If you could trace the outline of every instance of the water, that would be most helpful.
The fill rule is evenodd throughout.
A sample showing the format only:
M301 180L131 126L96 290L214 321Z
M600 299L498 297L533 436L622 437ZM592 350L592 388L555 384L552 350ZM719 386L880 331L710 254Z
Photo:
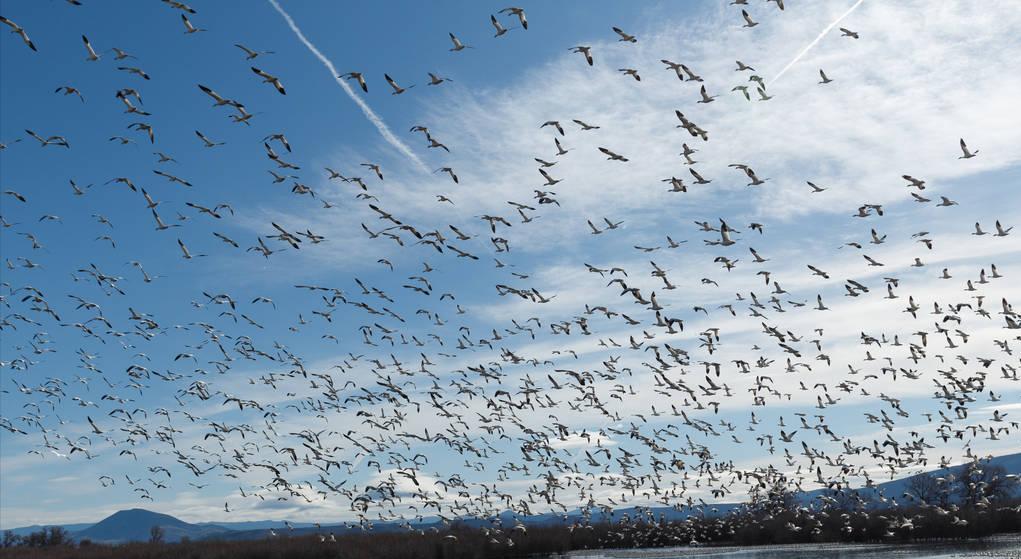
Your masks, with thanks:
M1021 534L997 536L981 540L957 542L888 545L884 544L807 544L755 547L674 548L635 550L608 550L575 552L569 555L571 559L699 559L703 558L748 559L961 559L980 558L1003 559L1021 559Z

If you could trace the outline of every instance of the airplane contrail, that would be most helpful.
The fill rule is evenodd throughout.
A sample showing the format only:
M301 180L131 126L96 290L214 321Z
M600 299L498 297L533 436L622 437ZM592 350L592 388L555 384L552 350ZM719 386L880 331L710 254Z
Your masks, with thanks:
M850 7L845 13L835 20L828 26L792 60L772 79L766 83L771 84L775 82L790 68L797 62L812 48L829 32L841 21L862 4L864 0L858 0L855 4Z
M267 0L273 7L285 20L290 28L299 39L329 71L334 80L359 107L370 122L375 126L386 141L409 158L423 171L428 172L428 168L409 147L394 135L382 119L368 105L364 100L360 98L344 80L338 77L339 73L330 60L317 49L305 36L288 13L280 6L276 0Z

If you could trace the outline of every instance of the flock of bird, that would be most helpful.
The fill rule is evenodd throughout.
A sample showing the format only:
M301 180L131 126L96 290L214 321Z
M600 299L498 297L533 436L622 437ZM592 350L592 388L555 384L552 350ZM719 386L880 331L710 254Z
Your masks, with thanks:
M270 185L290 185L298 203L341 212L311 181L350 185L352 203L376 219L361 224L365 240L328 239L310 227L287 227L270 222L262 234L245 241L214 230L204 241L193 233L202 219L222 224L244 210L239 201L173 203L158 200L171 187L190 196L212 196L188 178L141 102L147 88L160 85L126 49L98 50L82 35L86 64L107 64L108 51L123 79L111 86L134 135L112 131L109 142L150 144L156 157L151 176L113 176L104 184L117 189L124 205L150 214L162 247L189 261L214 253L266 262L285 251L313 252L320 243L363 242L379 248L378 264L398 279L377 285L352 277L348 283L294 285L303 307L285 308L267 295L241 300L225 285L212 292L190 277L165 278L147 272L152 254L117 255L138 271L129 278L90 262L41 261L50 223L63 219L47 212L47 197L72 196L102 234L96 240L117 251L115 222L87 206L92 190L72 180L67 195L3 185L4 288L2 302L4 437L30 441L39 457L92 461L101 458L145 468L150 475L134 478L113 471L98 479L104 487L129 485L140 499L159 500L189 486L204 495L214 476L239 490L227 495L223 510L235 512L241 499L339 502L362 526L434 516L485 518L508 509L521 517L540 512L642 505L712 507L712 502L743 500L750 490L784 483L792 489L846 490L930 465L934 444L958 446L962 456L942 456L940 464L979 459L971 440L1017 438L1018 423L1001 412L977 420L973 408L1001 401L992 382L1017 383L1018 367L1013 348L1021 340L1021 317L994 289L1011 281L994 263L978 272L944 268L938 277L960 283L959 296L927 301L907 293L907 282L893 273L876 281L840 277L810 263L771 270L769 253L750 246L749 236L768 242L769 223L751 223L745 236L724 218L705 218L688 227L691 240L665 234L665 246L634 246L640 254L682 249L689 240L718 252L713 264L764 280L765 293L747 292L685 311L671 296L685 291L678 273L651 261L649 269L614 264L627 255L603 253L602 262L577 267L606 283L602 298L550 320L538 316L475 317L457 298L472 269L492 265L503 278L489 293L528 305L566 304L538 288L511 253L513 236L522 227L542 227L544 213L572 209L550 188L571 188L556 163L572 155L560 140L576 125L578 132L604 132L599 124L547 120L556 154L535 156L539 181L531 201L509 201L506 213L428 224L378 192L388 169L373 162L350 170L310 170L284 131L260 129L258 112L202 83L193 86L250 135L253 156L265 163ZM913 332L862 324L854 361L832 355L827 326L843 319L826 314L835 303L811 288L787 292L780 282L793 277L843 287L845 297L884 302L895 318L911 315ZM710 141L712 130L698 123L698 106L719 100L689 63L661 61L684 85L693 84L687 107L662 117L677 120L685 141L676 140L691 179L666 177L670 193L711 184L696 168L697 144ZM259 81L253 85L284 96L305 85L273 53L228 41ZM897 263L881 261L864 250L889 242L883 233L885 207L868 203L848 209L851 221L865 223L862 237L844 246L863 252L860 273ZM168 281L194 284L194 299L180 302L194 319L175 325L145 308ZM18 165L15 150L75 149L67 136L33 132L1 144L4 167ZM757 343L729 362L717 357L741 343L728 341L728 327L740 315L762 324ZM933 204L953 223L954 200L905 173L910 203ZM751 76L731 90L749 101L774 98L753 67L737 60L734 75ZM389 73L350 70L338 76L365 94L376 86L369 76L381 73L393 96L406 94L416 85L401 85ZM490 15L495 37L528 32L529 20L516 6ZM320 367L291 347L319 340L329 348L345 342L351 350ZM196 26L202 15L181 1L160 0L178 12L184 35L228 33ZM863 396L873 406L857 422L828 420L834 406ZM1013 227L996 222L990 231L980 224L959 224L976 241L1007 242ZM602 240L627 226L611 217L579 218L579 225ZM924 384L928 410L920 415L896 395L903 384ZM72 274L74 281L66 294L37 289L34 274ZM27 47L17 55L29 58L48 46L31 40L31 29L4 17L0 19ZM430 154L443 158L458 146L444 144L427 126L415 124ZM46 365L51 353L75 354L79 371L72 378ZM744 162L730 166L747 178L748 187L769 188L768 178ZM610 174L631 164L629 155L598 146ZM493 539L510 545L525 525L493 525ZM485 188L465 183L451 166L443 164L434 172L450 178L452 188ZM600 65L598 48L579 44L568 49L584 56L584 65ZM55 90L93 104L100 95L63 84ZM760 458L724 458L728 447L753 445ZM818 314L817 326L799 332L787 317ZM214 130L194 131L201 144L212 151L222 144ZM622 46L637 44L642 37L609 25ZM293 339L269 339L268 323L285 324ZM449 32L451 57L475 47ZM50 331L74 332L77 347L56 344ZM908 240L932 249L940 237L921 231ZM993 331L993 345L978 347L971 329ZM837 40L867 41L869 36L841 27ZM981 153L959 140L961 166ZM75 10L101 9L101 4L68 0ZM807 181L810 195L825 196L829 187ZM737 0L745 28L759 25ZM619 68L620 74L641 82L640 68ZM431 72L427 85L438 86L451 80ZM455 205L456 193L436 196L438 204ZM803 396L776 387L795 380ZM709 291L719 282L705 276L697 286ZM5 50L18 48L18 39L3 38ZM484 333L468 320L491 321ZM836 82L821 70L819 85ZM436 270L458 267L453 279Z

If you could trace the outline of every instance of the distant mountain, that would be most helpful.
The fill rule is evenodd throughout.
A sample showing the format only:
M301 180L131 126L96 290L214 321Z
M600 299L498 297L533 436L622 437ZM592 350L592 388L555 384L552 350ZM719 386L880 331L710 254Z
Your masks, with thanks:
M150 531L153 526L160 526L164 532L164 542L176 542L185 537L194 540L211 538L218 535L231 532L231 530L218 525L202 524L189 524L169 515L157 513L142 509L131 509L117 512L94 525L73 534L78 541L88 539L95 542L114 543L133 541L147 541L150 537Z
M875 485L871 488L861 488L855 489L862 498L876 499L880 496L895 498L904 505L903 494L909 491L909 486L914 476L907 476ZM1003 467L1008 474L1021 474L1021 453L999 456L983 462L983 468ZM958 465L925 472L923 473L937 477L946 477L951 474L959 478L966 466ZM805 504L813 500L819 495L825 494L825 490L819 489L800 494L798 500ZM1017 487L1013 496L1021 496L1021 487Z
M208 522L196 523L201 526L213 525L235 531L259 530L280 529L286 529L287 523L296 528L309 528L314 526L314 523L302 522L291 522L284 520L266 520L262 521L217 522L216 523Z
M20 536L26 536L52 526L59 526L70 532L76 532L91 527L93 523L80 523L76 524L52 525L36 525L14 528L10 530L13 534Z
M286 529L284 520L189 524L172 516L139 509L131 509L117 512L96 524L75 524L63 525L77 540L88 539L97 542L114 543L149 540L151 526L157 525L163 528L165 542L175 542L185 537L193 540L208 539L241 540L265 538L271 529L296 536L322 532L333 532L338 535L361 528L340 524L323 526L318 530L310 523L289 523L294 530ZM726 514L742 505L733 503L719 503L706 508L705 512L692 508L654 507L651 512L668 520L682 520L690 516ZM877 484L871 488L855 489L864 497L892 497L903 503L902 495L907 490L912 476ZM1001 466L1009 473L1021 474L1021 453L996 457L985 463L985 468ZM564 522L564 514L545 513L519 519L529 525L546 525ZM590 517L593 522L612 521L626 514L634 518L638 509L630 507L617 509L609 513L597 512ZM945 477L949 474L959 476L964 467L960 465L926 472L934 476ZM796 498L802 505L812 502L825 491L821 489L799 493ZM442 528L443 524L434 516L411 525L423 530L433 527ZM381 532L404 530L397 522L381 522L374 525L374 530ZM36 525L10 530L16 534L25 535L40 530L46 526ZM506 510L498 516L505 525L512 525L518 516ZM461 523L468 526L484 526L489 524L489 519L461 519ZM580 509L567 513L568 522L572 522L581 516ZM1014 495L1021 495L1021 489L1017 489Z

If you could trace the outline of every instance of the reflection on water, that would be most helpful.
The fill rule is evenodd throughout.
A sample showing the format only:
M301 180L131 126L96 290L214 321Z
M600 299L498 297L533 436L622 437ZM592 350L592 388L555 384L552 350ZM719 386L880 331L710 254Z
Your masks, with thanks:
M978 558L1021 559L1021 534L1011 534L976 541L889 545L881 544L807 544L759 547L728 547L633 550L608 550L577 552L570 554L570 559L695 559L705 558L748 559L955 559Z

